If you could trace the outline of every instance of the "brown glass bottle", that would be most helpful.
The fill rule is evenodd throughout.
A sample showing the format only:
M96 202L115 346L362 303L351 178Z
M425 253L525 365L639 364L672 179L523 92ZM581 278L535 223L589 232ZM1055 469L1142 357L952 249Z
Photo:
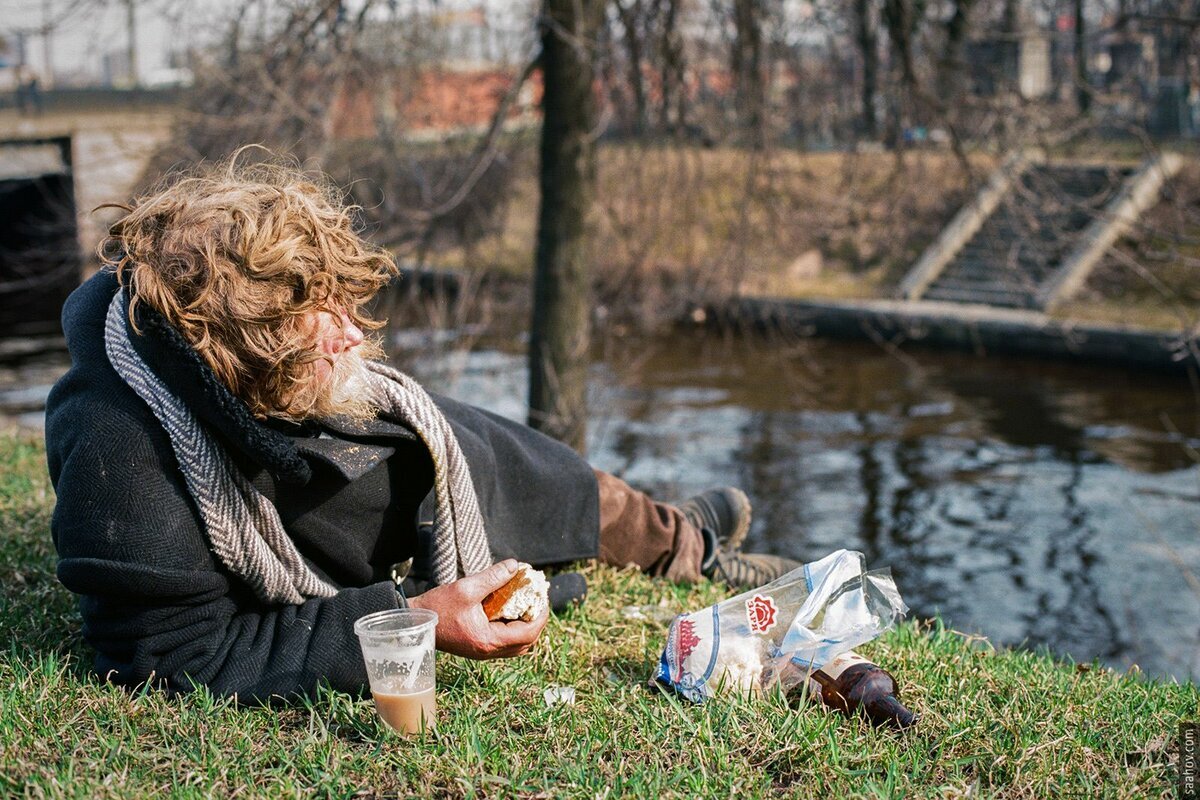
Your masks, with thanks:
M900 703L898 685L891 674L853 652L848 652L836 657L819 669L809 673L809 695L819 697L824 704L849 716L859 712L875 725L901 729L909 727L917 721L917 717Z

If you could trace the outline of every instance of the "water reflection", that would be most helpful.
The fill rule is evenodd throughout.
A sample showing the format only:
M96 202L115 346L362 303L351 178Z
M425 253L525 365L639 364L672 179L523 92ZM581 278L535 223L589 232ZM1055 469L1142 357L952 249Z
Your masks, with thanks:
M1032 361L987 359L945 354L896 357L870 345L824 342L786 348L733 339L703 340L694 337L625 345L594 365L591 400L594 418L589 437L592 462L664 497L681 497L717 483L735 483L751 494L756 516L747 546L810 560L841 546L862 549L872 564L889 564L915 614L940 613L954 628L981 632L998 644L1047 646L1061 654L1180 678L1200 676L1200 504L1200 403L1186 379ZM519 347L497 343L453 360L412 355L410 368L443 390L519 420L524 417L525 371Z

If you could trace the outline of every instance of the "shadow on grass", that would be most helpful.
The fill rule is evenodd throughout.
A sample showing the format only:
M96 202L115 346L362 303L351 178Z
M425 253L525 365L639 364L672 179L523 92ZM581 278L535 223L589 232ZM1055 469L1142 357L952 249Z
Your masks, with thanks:
M75 597L58 582L54 572L55 560L53 554L42 553L35 543L12 537L0 544L0 651L53 652L70 658L75 672L85 675L95 655L82 638L80 616ZM0 529L8 527L0 515Z
M51 653L68 658L74 672L82 676L86 675L95 655L82 639L80 617L75 598L58 581L55 573L56 559L50 532L54 500L45 463L44 449L40 438L29 435L0 433L0 652Z

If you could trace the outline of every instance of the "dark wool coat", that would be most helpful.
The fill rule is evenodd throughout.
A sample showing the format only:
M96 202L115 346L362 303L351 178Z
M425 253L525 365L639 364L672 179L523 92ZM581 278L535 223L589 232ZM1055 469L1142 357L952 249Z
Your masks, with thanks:
M419 565L429 552L416 526L417 510L432 488L432 459L415 434L394 420L381 419L359 432L317 425L262 424L224 386L178 333L152 310L138 311L142 335L131 334L135 347L154 371L204 421L259 490L275 503L287 530L315 571L340 588L338 594L292 606L266 606L214 556L164 430L144 403L111 368L104 350L104 318L118 281L104 271L77 288L64 306L63 321L73 366L52 390L47 406L46 437L49 470L58 495L52 525L60 581L79 597L85 638L97 651L97 673L125 685L153 679L174 692L202 683L218 694L253 699L312 692L322 680L343 691L361 691L367 678L352 623L362 615L398 606L397 592L389 577L391 564L415 555ZM591 467L568 448L528 428L467 405L434 396L455 430L469 463L495 558L514 557L540 565L594 557L598 549L598 491Z

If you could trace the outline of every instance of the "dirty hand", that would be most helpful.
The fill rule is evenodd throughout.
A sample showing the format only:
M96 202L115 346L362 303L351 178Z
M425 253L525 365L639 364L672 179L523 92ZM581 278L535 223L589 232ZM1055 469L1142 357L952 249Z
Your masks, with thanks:
M513 657L528 653L548 621L548 611L531 621L488 621L481 604L485 597L508 582L518 570L518 561L509 559L498 563L481 572L429 590L409 601L411 607L437 611L436 647L444 652L475 659L489 659Z

